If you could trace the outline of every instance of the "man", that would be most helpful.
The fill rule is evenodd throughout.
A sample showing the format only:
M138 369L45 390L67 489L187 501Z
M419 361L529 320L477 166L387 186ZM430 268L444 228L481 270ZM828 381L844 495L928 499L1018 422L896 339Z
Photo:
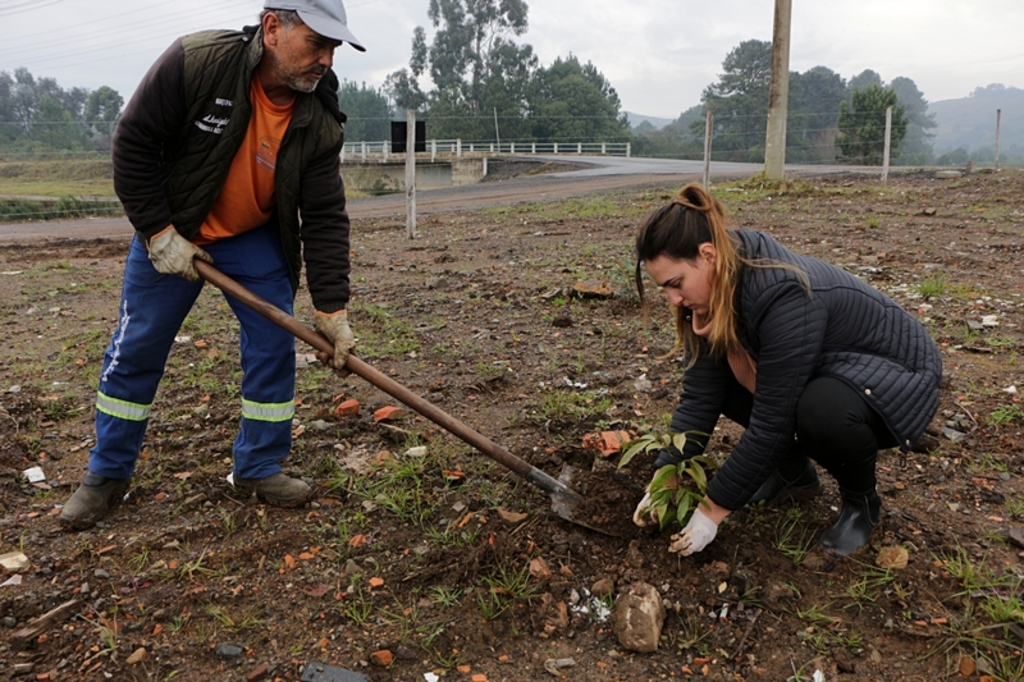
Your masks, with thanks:
M211 263L250 290L291 314L304 258L317 329L334 344L334 356L320 358L341 371L355 342L345 314L349 295L349 224L339 166L344 117L337 104L337 78L331 70L334 50L345 41L361 52L365 49L349 29L342 0L267 0L259 25L238 31L207 31L179 38L155 63L140 84L119 123L113 143L114 186L136 231L125 269L118 324L104 358L97 399L96 438L84 480L62 510L61 525L76 530L90 527L124 498L140 452L155 393L176 333L204 285L192 264L195 256ZM284 474L279 462L289 453L294 405L294 337L231 298L227 299L241 326L242 399L240 431L233 444L233 485L273 505L294 508L313 496L309 484Z

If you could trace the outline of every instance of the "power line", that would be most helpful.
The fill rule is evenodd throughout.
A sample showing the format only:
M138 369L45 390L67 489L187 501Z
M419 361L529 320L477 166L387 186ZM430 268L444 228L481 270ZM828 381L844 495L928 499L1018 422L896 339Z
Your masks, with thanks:
M226 10L232 7L251 4L249 0L222 0L205 6L202 12L186 10L163 14L156 20L149 22L132 21L104 27L104 32L117 34L122 29L129 38L112 43L97 46L92 49L80 50L73 55L67 53L78 44L95 45L94 35L84 35L76 28L76 37L69 39L58 37L50 41L40 40L40 36L28 36L32 43L31 47L17 46L0 48L0 57L7 61L17 60L39 62L46 62L74 57L80 54L119 48L128 45L146 41L153 37L172 34L177 37L178 33L174 28L182 25L191 27L197 24L197 18L221 14L213 9L224 6ZM33 56L39 53L48 53L53 56L38 58ZM95 23L105 19L97 19L87 23ZM14 58L7 57L13 53L18 56Z
M7 7L0 7L0 16L9 16L47 7L62 1L63 0L29 0L25 2L18 4Z

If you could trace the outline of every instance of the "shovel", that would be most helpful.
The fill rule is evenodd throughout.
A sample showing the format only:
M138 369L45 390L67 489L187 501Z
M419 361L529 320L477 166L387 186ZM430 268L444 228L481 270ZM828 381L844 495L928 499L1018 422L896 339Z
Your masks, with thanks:
M516 456L350 353L345 368L401 402L547 493L551 497L553 511L569 522L608 535L617 536L615 532L576 518L575 514L584 503L584 498L573 490L563 481L552 477ZM316 349L334 355L334 345L320 334L260 297L254 294L204 261L197 258L192 260L195 269L204 279Z

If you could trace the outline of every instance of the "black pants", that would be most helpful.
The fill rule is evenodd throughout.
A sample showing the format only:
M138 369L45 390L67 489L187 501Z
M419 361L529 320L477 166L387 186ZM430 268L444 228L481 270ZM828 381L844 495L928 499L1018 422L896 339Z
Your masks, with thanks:
M811 458L832 475L842 489L856 493L874 490L876 482L875 468L879 449L896 447L898 442L888 429L879 415L864 401L856 390L840 380L831 378L817 378L808 383L798 402L796 420L796 443L787 458L779 463L780 474L788 480L795 480L805 469L805 458ZM753 402L753 395L734 380L722 411L725 416L745 427L749 425Z

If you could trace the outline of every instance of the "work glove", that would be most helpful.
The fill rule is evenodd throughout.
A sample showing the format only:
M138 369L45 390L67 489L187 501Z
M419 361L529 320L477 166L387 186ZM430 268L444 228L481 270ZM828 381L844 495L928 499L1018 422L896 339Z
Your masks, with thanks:
M701 511L701 506L697 506L683 530L671 537L672 541L669 547L669 551L683 556L687 556L701 551L716 537L718 525Z
M644 496L636 508L633 515L633 520L634 524L640 527L645 527L650 524L659 524L659 519L655 511L650 509L651 505L650 485L645 490Z
M208 263L213 263L212 257L205 251L183 237L174 227L170 225L150 238L147 245L150 259L155 269L162 274L176 275L192 282L197 282L202 279L193 266L193 258L198 257Z
M345 366L350 352L355 345L356 341L348 323L346 310L342 310L332 313L315 312L315 328L334 345L334 352L333 356L323 352L317 352L317 358L326 365L332 367L335 371L347 373Z

